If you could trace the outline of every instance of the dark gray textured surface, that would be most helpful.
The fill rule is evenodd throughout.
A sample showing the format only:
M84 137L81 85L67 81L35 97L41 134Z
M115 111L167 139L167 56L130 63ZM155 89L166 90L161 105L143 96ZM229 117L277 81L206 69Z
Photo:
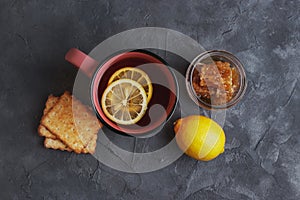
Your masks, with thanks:
M51 1L18 1L0 0L0 45L2 50L0 56L0 118L0 153L0 199L190 199L300 199L300 100L299 66L300 48L300 2L284 0L200 1L102 1L57 0ZM144 26L156 26L174 29L190 36L195 39L207 49L225 49L237 55L245 65L249 86L243 101L227 112L225 130L227 137L225 153L210 162L198 162L184 155L171 165L161 170L145 174L131 174L115 171L99 163L91 155L80 155L44 149L36 130L47 95L51 93L60 94L65 90L71 90L77 71L64 61L64 54L71 47L78 47L87 52L100 42L112 35L128 29Z

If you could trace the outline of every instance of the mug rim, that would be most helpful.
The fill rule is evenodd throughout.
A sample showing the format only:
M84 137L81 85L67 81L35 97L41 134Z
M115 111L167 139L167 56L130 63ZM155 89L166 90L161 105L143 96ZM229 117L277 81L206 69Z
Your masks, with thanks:
M90 89L90 96L92 104L93 109L97 116L101 121L103 123L109 128L122 134L131 135L143 135L151 132L157 129L167 123L175 111L178 101L178 97L177 97L179 93L178 82L174 73L170 68L167 62L159 56L149 51L142 49L136 49L134 50L125 50L117 52L113 54L106 59L97 66L97 70L95 71L91 80ZM163 68L163 71L167 72L166 77L170 77L168 82L170 85L170 90L174 93L169 100L168 105L172 105L166 108L166 115L162 117L154 123L150 125L144 129L132 129L123 127L123 125L120 129L119 125L109 119L105 115L103 111L100 103L98 99L99 95L99 91L98 90L100 81L103 77L103 75L108 68L101 72L102 67L107 63L109 67L113 62L115 60L117 60L119 56L126 55L131 53L144 55L149 56L156 61L159 61L156 63L165 65L165 68ZM108 62L110 61L112 61L109 65Z

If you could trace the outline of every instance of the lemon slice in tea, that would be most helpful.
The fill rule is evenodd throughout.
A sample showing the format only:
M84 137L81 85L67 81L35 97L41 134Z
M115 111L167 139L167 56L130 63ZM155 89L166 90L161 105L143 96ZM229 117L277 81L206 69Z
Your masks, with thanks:
M147 97L147 103L149 102L152 96L153 90L152 84L150 79L148 75L142 70L138 68L129 67L125 67L118 70L112 75L108 82L108 84L110 84L115 81L121 79L130 79L135 81L142 85L146 93Z
M101 100L101 104L103 111L108 118L114 122L124 125L128 125L137 123L144 115L147 109L147 96L145 91L142 85L135 81L130 79L120 79L111 83L105 90L102 96Z

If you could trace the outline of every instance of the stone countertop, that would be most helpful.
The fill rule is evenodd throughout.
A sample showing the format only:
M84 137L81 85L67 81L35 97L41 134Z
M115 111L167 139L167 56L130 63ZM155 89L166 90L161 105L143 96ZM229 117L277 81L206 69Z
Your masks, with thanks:
M0 0L0 45L2 49L0 56L0 117L0 149L2 153L0 157L0 182L1 188L0 199L172 199L273 199L300 199L300 85L299 81L300 73L299 61L300 53L300 1L279 0L203 1L131 1L68 0L58 1L18 1ZM103 40L122 31L145 26L165 27L181 32L198 41L205 49L224 49L233 53L244 63L248 81L248 89L241 103L227 111L226 122L224 128L227 137L225 152L216 159L209 162L196 161L184 155L170 165L160 170L142 174L135 174L120 172L105 166L90 155L78 155L71 153L50 150L43 148L43 139L37 135L37 128L47 96L51 93L58 95L67 90L72 90L77 71L64 60L64 55L70 47L77 47L87 52Z

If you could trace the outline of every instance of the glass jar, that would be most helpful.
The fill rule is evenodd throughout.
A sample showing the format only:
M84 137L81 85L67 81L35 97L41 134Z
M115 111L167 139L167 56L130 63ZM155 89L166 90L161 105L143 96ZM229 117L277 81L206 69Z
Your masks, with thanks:
M186 73L186 85L188 93L191 99L198 105L203 108L211 110L212 109L224 109L229 108L237 104L242 98L245 93L246 89L246 75L242 63L232 54L226 51L220 50L210 50L212 51L207 51L197 56L192 62L189 66ZM214 66L218 61L222 61L218 63L225 64L230 64L230 69L235 72L238 79L238 86L235 90L234 95L230 99L226 98L221 104L217 104L211 103L214 101L204 101L203 95L199 95L199 92L196 92L193 83L194 79L193 78L194 73L199 71L196 67L200 65L211 66L206 63L214 63ZM224 77L224 71L219 70L215 78L217 80L222 80L222 74ZM208 94L208 96L211 96L213 91L207 87L206 88L211 95ZM212 72L209 72L209 68L206 68L208 74L209 73L212 77ZM231 79L229 80L233 80L231 72ZM221 69L217 67L213 69ZM224 94L228 91L224 90ZM205 80L201 82L205 82Z

